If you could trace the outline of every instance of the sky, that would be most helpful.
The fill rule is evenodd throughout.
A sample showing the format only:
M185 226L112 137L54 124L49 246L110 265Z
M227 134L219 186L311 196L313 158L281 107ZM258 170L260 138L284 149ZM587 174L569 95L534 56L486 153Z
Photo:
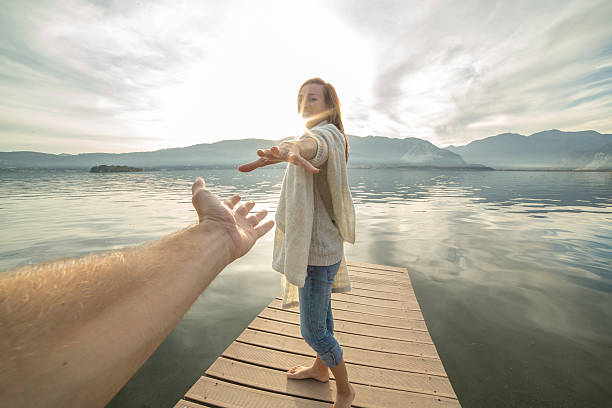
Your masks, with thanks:
M305 125L297 114L296 99L299 87L307 78L320 77L333 85L340 97L345 131L356 136L417 137L441 147L463 144L507 131L527 135L544 130L612 132L612 1L531 1L413 1L409 0L283 1L121 0L93 1L73 0L39 1L5 0L0 11L0 151L28 150L51 153L146 151L233 139L258 138L273 140L301 134Z

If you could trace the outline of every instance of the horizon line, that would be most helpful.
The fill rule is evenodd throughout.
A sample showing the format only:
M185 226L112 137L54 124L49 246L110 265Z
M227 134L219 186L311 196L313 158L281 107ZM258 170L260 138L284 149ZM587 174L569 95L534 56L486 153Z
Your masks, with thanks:
M129 151L113 153L101 151L73 153L51 153L39 151L29 150L0 151L0 153L38 153L42 154L74 156L84 154L119 154L142 153L148 153L174 149L182 149L200 145L211 145L224 142L233 141L258 140L270 141L274 142L296 137L297 136L290 136L279 139L263 139L255 138L233 139L225 139L209 143L205 142L184 146L178 146L162 148L154 150L140 151ZM418 139L428 142L437 147L443 149L450 147L463 147L477 141L508 134L513 134L528 137L541 133L555 131L566 133L573 133L594 132L603 135L612 135L609 133L603 133L592 129L573 131L566 131L554 128L556 129L549 129L536 132L529 135L524 135L520 133L510 132L505 132L494 135L484 137L480 139L475 139L463 145L459 145L459 146L451 144L441 147L425 139L411 136L401 137L397 137L377 135L371 135L363 136L347 134L347 136L360 138L375 137L380 137L390 139L407 139L411 138Z

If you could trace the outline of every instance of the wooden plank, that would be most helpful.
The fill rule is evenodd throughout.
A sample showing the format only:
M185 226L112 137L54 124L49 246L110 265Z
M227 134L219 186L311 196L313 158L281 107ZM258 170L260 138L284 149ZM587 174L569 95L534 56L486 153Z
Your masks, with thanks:
M370 314L385 315L396 316L409 319L422 319L422 314L417 302L396 302L403 307L393 307L383 306L386 304L391 305L391 303L382 301L375 299L364 299L355 297L351 298L349 294L344 296L332 297L332 310L352 310ZM280 295L277 295L274 300L270 303L269 307L276 307L280 308L282 304ZM299 313L299 307L295 306L285 310L293 310Z
M351 383L361 384L393 389L416 392L425 394L456 398L451 385L446 377L435 376L370 367L346 363L347 369ZM290 368L297 365L312 366L313 358L298 354L294 354L255 346L239 342L234 342L223 352L223 356L228 358L262 366L286 371Z
M349 310L342 310L338 308L333 310L334 320L355 321L353 322L368 323L377 326L405 328L412 327L411 321L424 321L421 313L416 311L406 311L407 318L376 315L362 313ZM281 301L275 300L267 307L281 309ZM290 312L299 313L297 307L292 309L286 309ZM424 323L422 328L426 329Z
M362 288L358 288L353 286L349 292L345 292L344 294L357 297L361 297L377 299L391 300L402 301L408 299L417 298L411 290L406 290L402 292L394 293L375 291ZM337 293L332 293L332 299L335 294Z
M429 343L409 342L344 333L334 333L335 339L344 347L354 349L351 353L371 351L377 352L369 355L385 359L390 356L377 355L376 353L385 353L393 357L405 356L416 357L420 359L406 359L410 361L422 361L422 358L429 359L439 359L435 345ZM265 331L261 331L248 327L236 340L264 347L294 352L295 353L314 356L314 352L301 337L287 335ZM357 356L356 361L363 365L373 365L383 367L374 361L370 362L362 356ZM424 363L428 367L419 369L421 372L444 375L441 371L432 371L431 366Z
M380 269L390 271L394 271L402 273L407 273L407 269L402 267L399 267L383 265L374 264L361 262L356 262L352 261L347 263L347 267L355 266L372 269Z
M412 318L417 319L422 318L421 312L417 310L391 309L391 308L373 306L350 302L342 302L338 300L332 300L332 307L334 318L335 318L337 310L341 310L357 312L377 316L397 317L408 318L412 317ZM280 308L282 303L281 299L277 299L269 305ZM294 309L298 312L298 308ZM406 314L412 314L409 316Z
M381 287L381 290L387 290L395 288L402 290L405 288L410 288L412 285L395 281L386 280L382 280L371 276L366 274L350 273L349 275L350 283L355 282L364 283L369 285L373 285Z
M307 397L332 403L336 390L336 385L333 379L326 383L310 379L302 380L295 380L287 379L286 373L282 371L253 365L220 357L205 373L210 376L274 392L301 397ZM356 397L352 405L375 408L404 408L410 406L426 408L450 408L459 406L458 401L454 399L433 396L411 392L394 390L357 384L353 384L356 391Z
M189 401L187 401L182 399L177 402L173 408L203 408L210 407L210 405L206 405L202 403L196 403Z
M342 333L355 334L368 337L383 338L422 343L434 344L428 332L389 328L384 328L380 327L375 332L371 330L371 326L348 323L340 325L336 322L334 329L334 333ZM287 335L294 337L301 338L301 334L299 322L288 322L272 320L258 316L249 325L251 329ZM345 325L353 325L348 327Z
M351 281L353 277L361 278L361 279L365 278L371 281L371 283L378 284L388 285L393 286L407 287L411 286L408 280L404 277L400 275L396 278L378 275L374 275L366 272L356 271L352 271L348 273Z
M402 317L407 318L407 313L416 312L420 313L419 309L407 310L409 309L392 308L382 307L365 304L362 303L348 302L332 299L332 310L345 310L359 312L373 315ZM279 296L272 304L276 307L281 307L282 301Z
M411 284L406 284L401 286L394 284L384 284L380 282L371 282L368 278L364 278L359 276L350 276L351 287L355 288L356 287L378 292L395 293L406 293L406 291L413 291L413 288ZM359 285L359 286L352 285L355 283Z
M350 291L345 293L332 293L332 300L375 306L394 309L415 310L421 311L419 305L415 297L406 296L403 300L395 300L379 299L352 295Z
M374 276L382 276L396 278L409 278L407 273L401 273L396 271L392 271L379 269L373 269L355 266L348 266L349 274L355 271L366 273L370 274Z
M366 290L373 293L394 294L403 294L412 292L412 288L410 286L406 286L401 288L397 286L393 285L388 286L380 285L376 285L364 282L357 280L352 276L350 279L352 289L361 289Z
M341 331L350 332L359 328L360 331L367 331L371 333L383 333L386 329L399 330L407 330L427 332L427 328L425 322L420 320L408 320L405 322L405 326L400 327L378 326L374 329L372 325L368 323L349 321L338 319L336 311L334 311L334 326L336 331ZM260 316L267 318L299 324L300 320L299 311L295 311L298 309L284 309L268 307L261 312ZM381 335L378 337L385 337Z
M309 399L289 396L237 385L217 379L206 377L201 377L190 389L185 396L190 399L223 407L253 407L286 408L330 408L328 403Z
M373 337L422 342L428 343L432 342L431 338L428 332L422 328L425 324L419 321L410 321L419 327L405 328L377 327L374 332L371 325L360 323L334 320L334 332L340 332L358 334ZM289 313L285 311L277 309L267 309L261 312L259 317L272 322L290 324L300 327L300 318L299 314Z
M446 375L433 344L400 342L396 340L380 339L369 337L336 333L335 337L342 346L344 359L347 362L362 365L442 376ZM245 343L278 350L315 357L316 353L303 339L246 328L236 340Z

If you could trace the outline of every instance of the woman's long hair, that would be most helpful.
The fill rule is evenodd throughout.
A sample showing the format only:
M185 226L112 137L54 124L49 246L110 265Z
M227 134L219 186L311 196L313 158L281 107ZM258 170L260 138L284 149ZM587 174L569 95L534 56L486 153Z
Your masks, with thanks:
M317 77L309 79L302 84L298 92L298 97L297 101L298 107L298 113L300 113L300 93L303 87L310 84L316 84L324 86L324 92L325 102L328 108L328 114L326 119L337 127L344 136L346 147L346 160L348 163L349 149L348 139L344 131L341 115L341 109L339 99L335 90L332 85Z

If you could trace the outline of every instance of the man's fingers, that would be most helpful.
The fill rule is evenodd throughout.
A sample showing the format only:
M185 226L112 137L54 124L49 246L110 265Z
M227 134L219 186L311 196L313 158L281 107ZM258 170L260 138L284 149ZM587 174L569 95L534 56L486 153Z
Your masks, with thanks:
M249 201L241 206L237 209L236 209L235 213L242 216L246 216L254 206L256 204L252 201Z
M233 196L224 201L224 204L231 209L233 209L236 204L241 200L241 198L239 194L237 194Z
M204 180L200 177L198 177L192 186L192 195L196 194L196 192L200 189L205 188L205 184Z
M194 184L193 190L192 201L193 206L195 209L197 214L200 221L210 207L211 203L218 202L217 198L211 191L207 189L201 184L200 185Z
M275 221L271 220L256 228L255 231L257 234L257 239L261 238L264 235L274 226L274 222Z
M264 209L253 215L248 217L247 219L254 228L261 220L265 218L268 212Z

